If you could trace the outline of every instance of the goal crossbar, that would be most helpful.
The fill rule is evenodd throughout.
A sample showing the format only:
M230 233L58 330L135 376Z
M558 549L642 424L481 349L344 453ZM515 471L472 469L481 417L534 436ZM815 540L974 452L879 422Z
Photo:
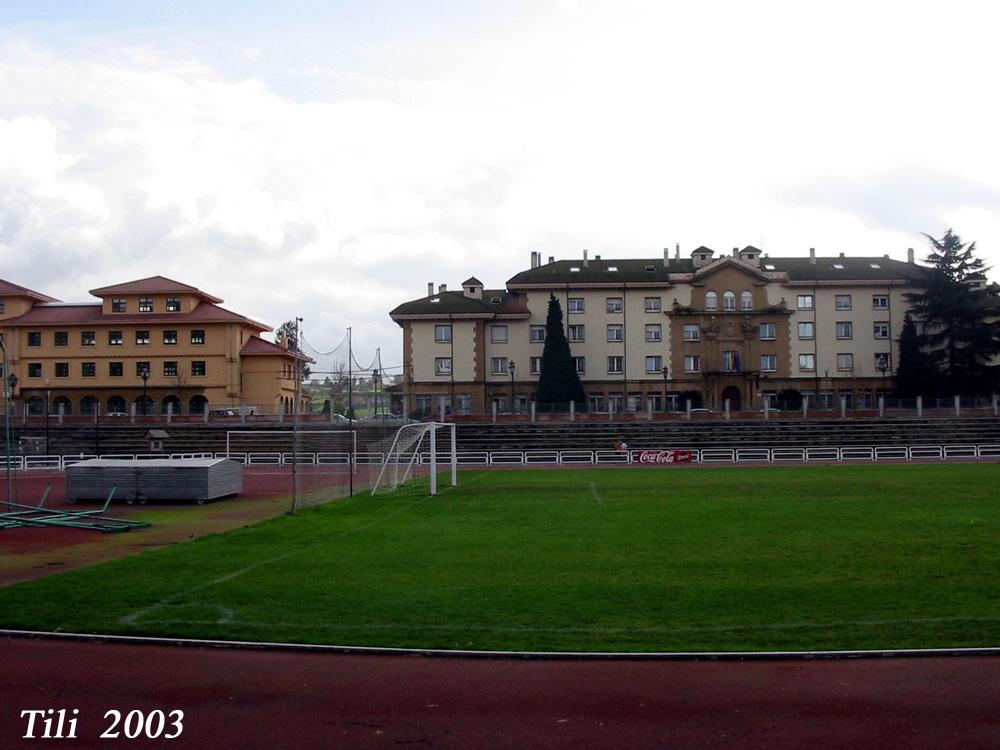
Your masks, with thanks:
M406 425L397 430L388 449L385 454L385 458L371 489L371 494L374 495L380 486L384 484L387 471L391 466L396 473L393 483L398 486L411 478L414 466L420 463L420 452L424 439L428 434L430 495L437 495L437 473L438 469L437 430L448 429L450 439L450 486L457 486L457 453L456 426L452 423L429 422L416 425ZM402 478L398 478L400 439L404 432L420 431L415 443L407 446L406 450L411 450Z

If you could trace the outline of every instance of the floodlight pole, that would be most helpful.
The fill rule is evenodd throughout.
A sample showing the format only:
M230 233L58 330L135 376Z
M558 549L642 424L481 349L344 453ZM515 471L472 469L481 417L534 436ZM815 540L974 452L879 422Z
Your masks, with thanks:
M11 464L12 460L11 447L12 442L11 423L12 416L11 401L13 387L16 382L15 376L8 372L8 363L4 337L0 332L0 350L2 350L4 407L4 420L7 496L7 512L14 510L12 504L13 500Z
M298 419L300 407L300 386L301 382L300 367L300 360L298 354L300 347L300 324L304 319L300 317L295 317L295 342L293 347L294 365L294 394L292 432L293 441L292 450L292 490L291 513L295 514L297 507L297 461L298 439Z
M353 362L352 345L352 330L350 326L347 328L348 346L348 388L349 394L348 399L347 414L349 421L349 429L352 435L354 434L353 419L353 377L352 366ZM353 440L349 452L348 460L349 488L349 497L353 497L354 487L354 465L355 457L356 459Z

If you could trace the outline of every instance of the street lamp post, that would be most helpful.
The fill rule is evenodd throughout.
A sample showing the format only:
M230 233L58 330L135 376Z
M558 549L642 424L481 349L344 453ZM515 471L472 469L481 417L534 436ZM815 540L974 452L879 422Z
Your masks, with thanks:
M516 413L514 397L514 382L515 378L516 364L513 359L508 359L508 368L510 376L510 395L511 401L510 408L512 413Z
M879 357L876 365L876 369L881 372L883 381L883 394L887 394L887 373L889 369L888 357Z
M50 400L50 388L49 390L50 380L46 378L45 383L46 387L45 392L45 455L49 455L49 447L50 431L49 422Z
M374 398L374 413L377 417L379 408L379 396L380 374L378 369L374 369L372 372L373 394Z
M141 402L142 406L142 415L146 415L147 411L147 385L150 374L148 366L144 366L139 370L139 375L143 382L143 389Z
M662 374L664 382L663 402L662 407L662 411L667 412L668 396L669 366L664 366L662 369Z

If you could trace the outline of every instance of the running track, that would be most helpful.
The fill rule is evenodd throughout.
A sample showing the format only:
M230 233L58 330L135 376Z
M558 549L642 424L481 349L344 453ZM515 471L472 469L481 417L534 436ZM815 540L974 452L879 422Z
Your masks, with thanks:
M136 740L99 740L107 709L181 709L186 713L181 738L156 745L180 748L519 748L800 748L961 749L1000 748L1000 657L915 658L790 661L533 661L305 653L0 638L0 748L129 748L153 745ZM80 708L78 740L24 740L21 708Z

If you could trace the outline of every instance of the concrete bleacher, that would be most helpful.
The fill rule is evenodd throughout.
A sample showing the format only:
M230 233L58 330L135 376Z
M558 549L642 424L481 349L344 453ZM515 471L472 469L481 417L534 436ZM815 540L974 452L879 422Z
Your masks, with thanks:
M616 422L460 424L457 429L459 451L610 450L617 440L625 440L632 449L661 448L686 449L711 448L936 445L1000 444L1000 420L993 416L952 418L830 419L773 418L769 420ZM282 430L291 433L292 425L246 425L189 423L168 425L121 424L101 425L99 438L101 455L149 453L149 442L144 435L151 426L165 428L169 434L162 447L165 453L219 453L225 451L227 430ZM93 424L49 425L49 455L94 454L98 436ZM395 427L358 426L358 451L396 431ZM262 434L259 440L243 438L241 450L275 451L273 439ZM35 426L17 426L15 437L44 435L44 430ZM301 430L343 429L335 426L305 424ZM442 436L441 449L447 449L447 436Z

